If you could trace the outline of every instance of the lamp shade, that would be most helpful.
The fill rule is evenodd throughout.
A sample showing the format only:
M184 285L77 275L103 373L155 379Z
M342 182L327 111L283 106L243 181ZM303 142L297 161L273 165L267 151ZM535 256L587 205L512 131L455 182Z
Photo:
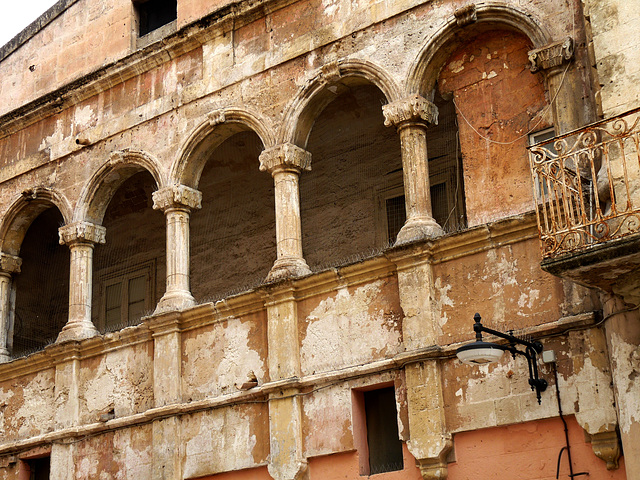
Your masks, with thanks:
M496 362L501 358L504 352L504 348L494 343L477 341L470 344L458 348L456 354L459 360L464 363L477 365Z

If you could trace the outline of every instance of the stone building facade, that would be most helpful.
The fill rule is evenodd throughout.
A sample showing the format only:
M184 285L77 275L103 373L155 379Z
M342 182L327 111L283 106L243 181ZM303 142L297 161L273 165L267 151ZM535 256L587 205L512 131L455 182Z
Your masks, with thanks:
M236 2L193 0L62 0L0 50L0 431L0 479L359 479L548 479L586 473L597 479L640 479L640 280L637 267L640 169L638 0L491 0L240 0ZM525 358L506 356L498 363L470 367L456 359L456 349L473 340L473 315L480 311L485 326L541 341L548 353L537 364L549 386L536 401Z

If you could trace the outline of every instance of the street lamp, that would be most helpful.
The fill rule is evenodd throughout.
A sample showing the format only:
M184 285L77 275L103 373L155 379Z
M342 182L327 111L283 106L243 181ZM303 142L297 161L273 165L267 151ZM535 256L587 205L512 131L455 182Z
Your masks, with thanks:
M504 351L509 351L514 359L516 354L524 356L527 359L529 371L529 384L532 390L536 392L537 399L539 404L541 403L541 392L545 391L548 385L546 380L539 378L539 374L537 364L537 356L542 352L543 346L539 341L528 341L517 338L511 332L507 334L483 326L481 322L481 317L477 312L474 316L474 330L476 334L476 341L472 343L458 348L456 352L457 357L464 363L476 365L497 362L503 355ZM489 342L482 341L482 332L493 335L508 341L508 345L501 345ZM515 345L520 345L524 346L524 350L518 350Z

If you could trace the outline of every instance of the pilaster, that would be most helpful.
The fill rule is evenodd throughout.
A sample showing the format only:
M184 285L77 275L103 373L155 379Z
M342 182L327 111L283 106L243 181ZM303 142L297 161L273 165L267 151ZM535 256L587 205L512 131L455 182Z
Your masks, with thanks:
M201 208L202 193L184 185L173 185L159 190L153 193L153 208L164 212L166 220L166 248L167 264L166 291L156 307L155 314L184 309L195 305L195 300L190 291L190 279L189 266L190 256L189 223L191 210Z
M427 127L432 124L437 124L438 110L435 104L418 95L412 96L383 106L383 112L385 119L385 126L395 126L400 136L407 220L398 234L396 244L400 245L422 239L438 237L444 233L433 217L430 194L426 132Z
M288 389L277 394L271 394L269 401L270 453L268 468L270 475L276 480L297 480L306 476L307 470L307 462L303 455L302 412L301 398L297 389ZM266 303L268 322L268 360L269 374L271 382L301 376L299 344L297 304L293 288L275 292L266 298Z
M574 41L570 36L566 38L537 49L529 51L528 56L531 63L530 69L532 73L543 72L546 79L550 98L554 100L552 106L554 125L558 135L572 130L595 119L583 118L584 101L582 97L581 80L577 72L568 65L574 58Z
M153 333L154 347L153 383L154 387L154 407L160 407L180 403L182 399L182 344L179 313L169 313L157 319L149 326ZM179 418L173 416L167 418L154 421L152 427L153 442L152 461L152 479L182 479L181 446L181 427Z
M262 152L259 158L261 171L268 171L273 176L275 198L277 259L267 277L267 281L274 281L286 278L302 276L310 273L310 269L303 257L300 211L299 184L299 176L302 171L311 170L311 154L290 142L269 148Z
M68 321L58 336L57 342L88 338L99 335L91 320L93 250L95 244L105 244L106 229L102 226L86 222L77 222L59 228L60 244L66 244L70 250L69 317Z
M620 297L613 295L605 295L603 299L603 313L606 319L605 330L613 383L621 443L624 454L627 478L640 478L640 405L638 393L640 389L640 379L638 373L640 369L640 311L636 308L630 308ZM601 452L615 454L615 450L606 445L612 441L604 437L600 443L597 438L593 451L597 454L596 448ZM606 459L608 467L617 465L617 458Z

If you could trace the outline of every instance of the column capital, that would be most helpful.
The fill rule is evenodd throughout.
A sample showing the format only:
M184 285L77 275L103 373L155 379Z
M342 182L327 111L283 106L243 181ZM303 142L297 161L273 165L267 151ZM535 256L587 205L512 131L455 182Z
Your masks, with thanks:
M153 202L153 209L165 211L170 208L201 209L202 194L201 192L188 186L176 184L160 189L152 194Z
M297 170L298 172L311 170L311 153L291 143L284 143L269 148L263 151L259 157L261 171L267 171L272 174L278 170L287 169Z
M570 36L560 41L552 43L540 48L528 51L528 58L531 63L530 68L532 73L542 70L548 70L560 66L564 63L570 61L574 55L574 42Z
M384 125L397 127L406 122L414 122L423 123L426 125L438 125L438 109L436 105L419 95L416 94L411 96L382 106L383 114L385 118Z
M88 222L82 221L62 226L59 229L59 243L63 245L69 245L77 242L97 244L104 244L106 239L106 228L100 225L95 224Z
M21 269L22 259L19 257L2 252L0 252L0 272L10 274L16 273L20 273Z

